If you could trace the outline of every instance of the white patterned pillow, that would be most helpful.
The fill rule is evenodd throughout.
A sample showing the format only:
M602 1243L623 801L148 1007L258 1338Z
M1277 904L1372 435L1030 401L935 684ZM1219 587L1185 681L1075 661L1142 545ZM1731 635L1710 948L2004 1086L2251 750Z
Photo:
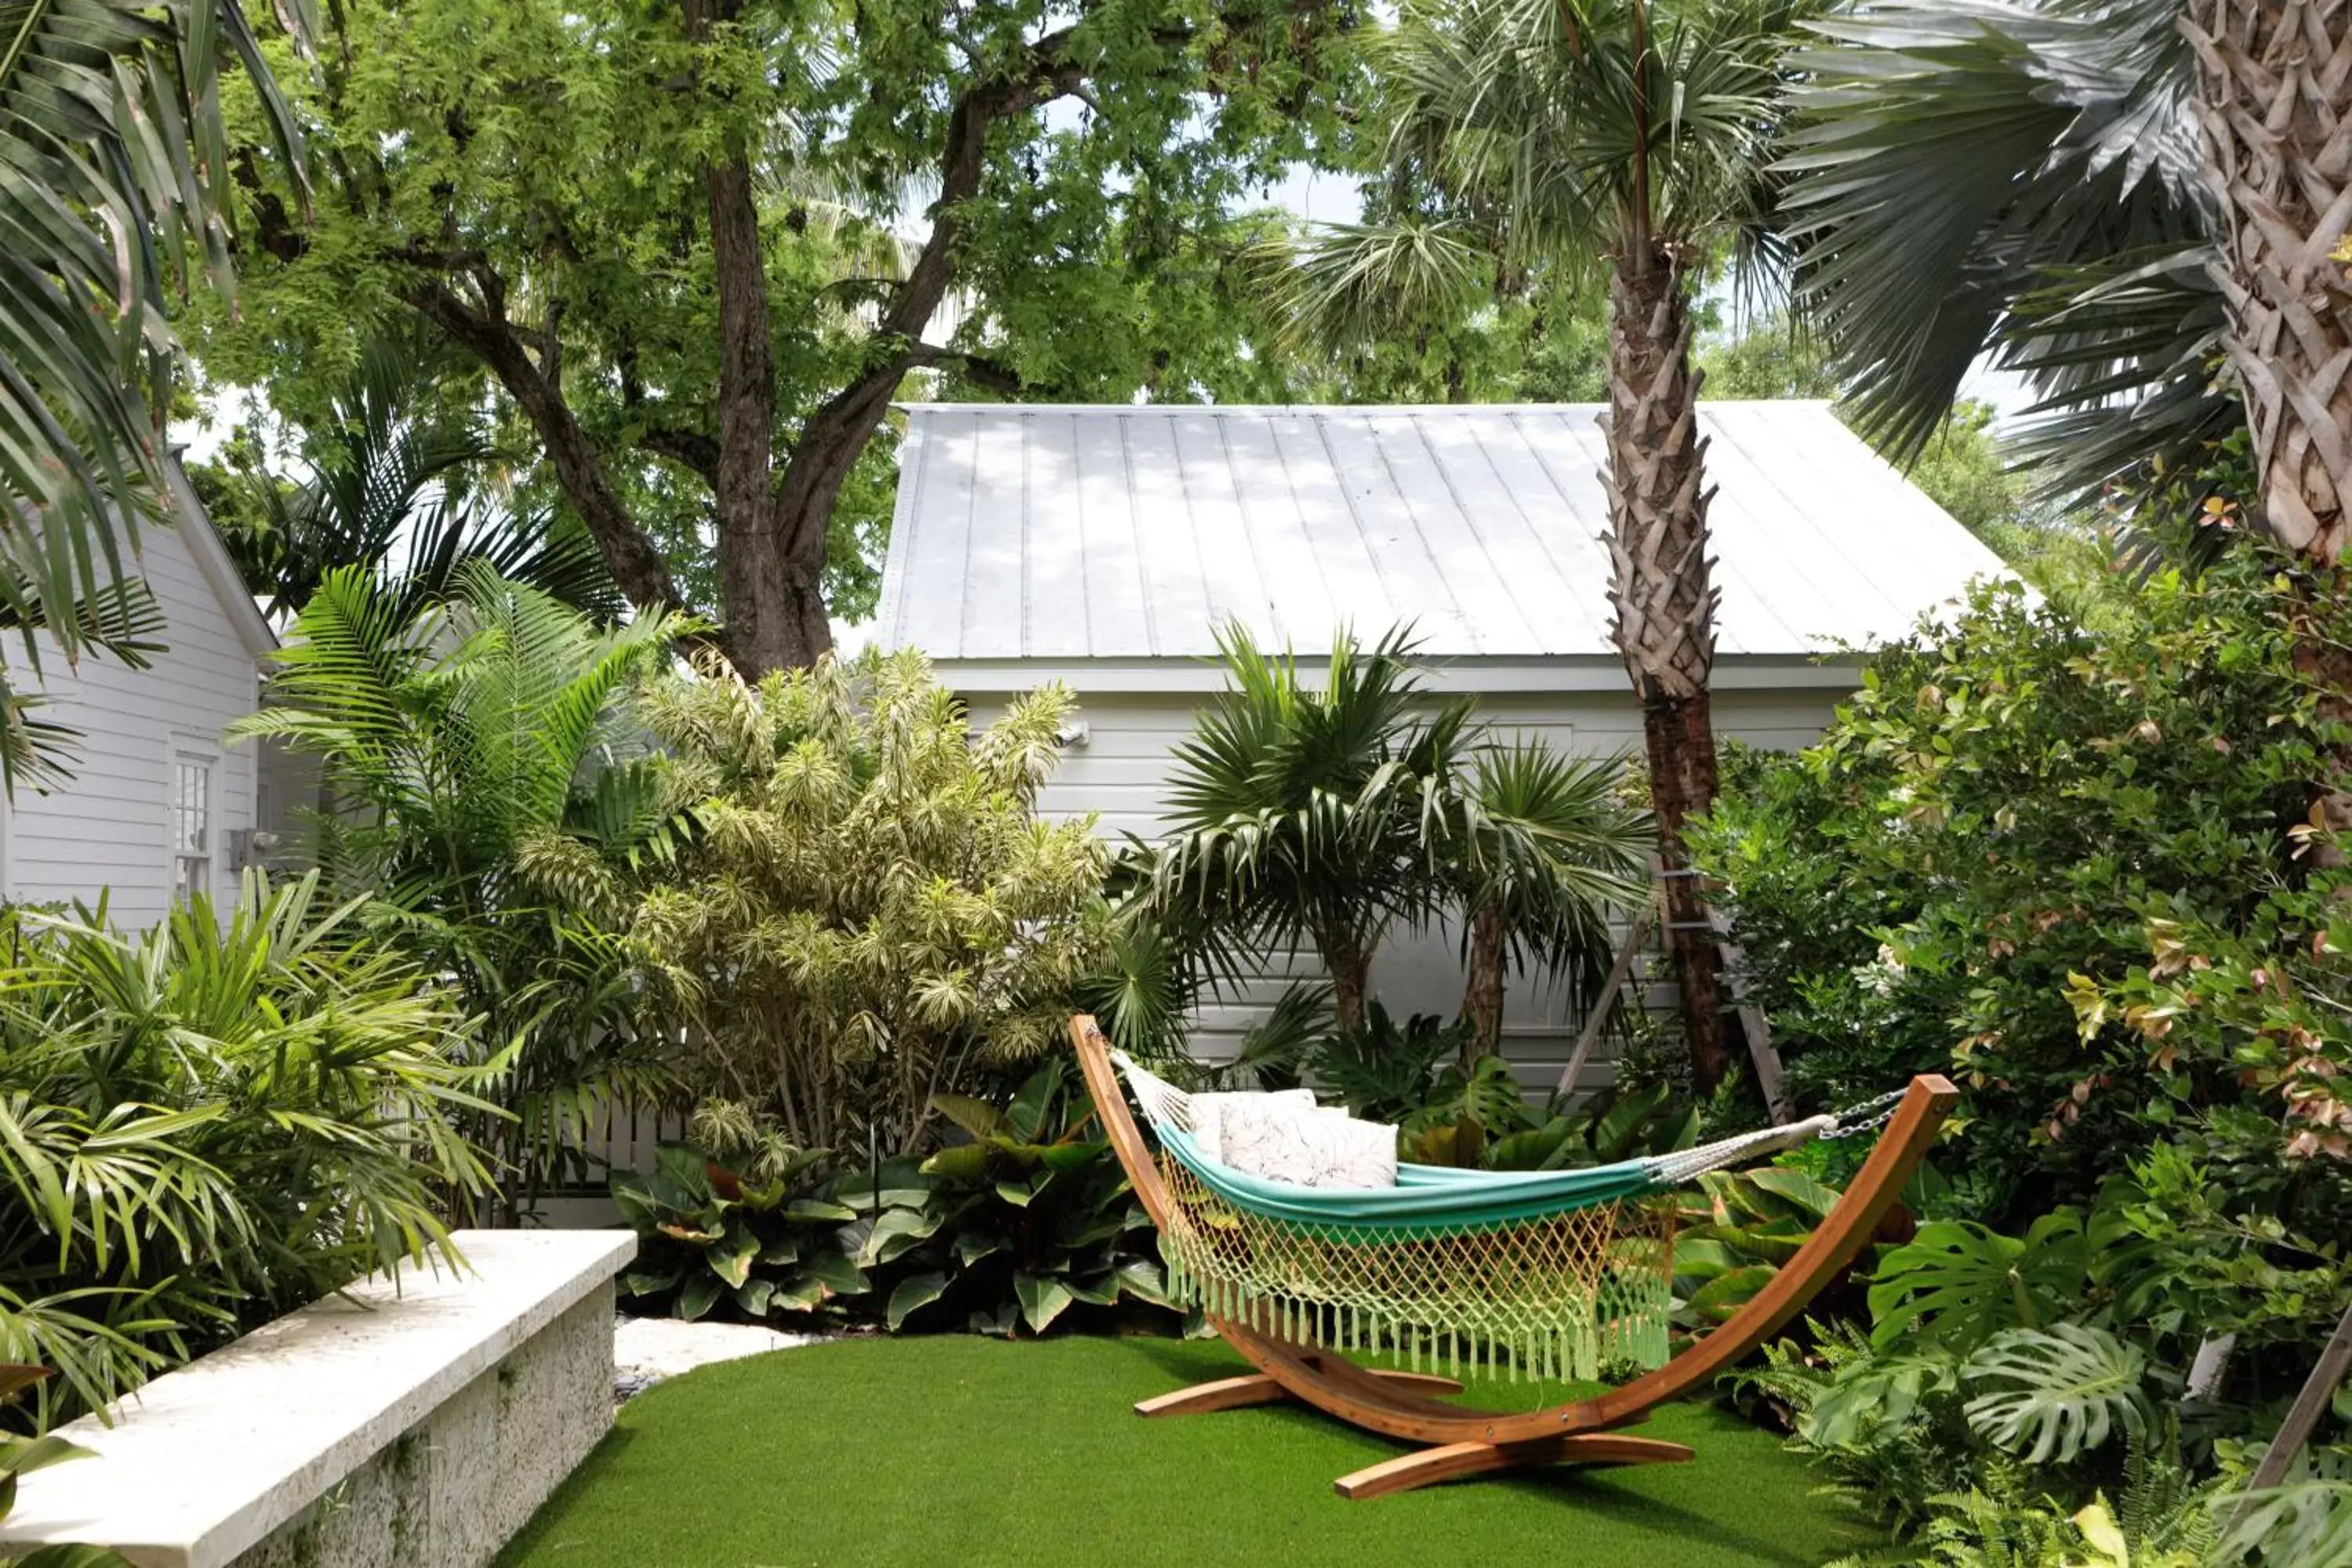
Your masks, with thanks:
M1397 1161L1395 1128L1351 1118L1343 1110L1304 1107L1289 1101L1225 1106L1222 1117L1222 1163L1244 1173L1302 1186L1328 1188L1383 1188L1396 1185Z
M1311 1110L1317 1105L1312 1091L1303 1088L1280 1091L1244 1091L1197 1093L1188 1096L1194 1147L1210 1161L1224 1163L1222 1134L1224 1114L1230 1105L1276 1102Z

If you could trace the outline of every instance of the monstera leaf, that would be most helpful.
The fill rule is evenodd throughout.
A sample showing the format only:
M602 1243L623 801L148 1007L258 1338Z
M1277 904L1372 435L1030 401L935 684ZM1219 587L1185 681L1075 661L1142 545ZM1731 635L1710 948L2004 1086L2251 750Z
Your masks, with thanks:
M2104 1446L2118 1428L2136 1436L2146 1430L2151 1415L2145 1388L2148 1370L2142 1352L2102 1330L2061 1322L2047 1331L2018 1329L1995 1336L1971 1357L1961 1373L1968 1385L1990 1390L1969 1400L1963 1410L1971 1427L1986 1439L2036 1464L2072 1463L2080 1454Z
M1914 1333L1927 1335L1964 1353L2007 1329L2040 1329L2082 1296L2087 1282L2088 1246L2080 1212L2063 1208L2037 1218L2022 1238L2005 1237L1970 1221L1935 1222L1922 1226L1913 1241L1885 1256L1867 1298L1874 1321L1873 1342L1882 1350Z

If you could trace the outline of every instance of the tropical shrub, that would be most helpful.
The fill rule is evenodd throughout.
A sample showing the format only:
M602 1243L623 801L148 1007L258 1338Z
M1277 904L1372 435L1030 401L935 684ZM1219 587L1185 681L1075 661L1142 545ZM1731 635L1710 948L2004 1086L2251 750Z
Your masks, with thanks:
M436 598L361 565L329 569L296 620L268 690L269 707L231 729L233 737L273 736L320 762L331 806L315 819L317 859L339 893L372 893L371 921L454 986L501 1070L487 1088L502 1113L477 1123L474 1135L495 1153L500 1183L492 1217L517 1218L577 1166L578 1131L608 1102L653 1097L669 1086L660 1045L636 1028L629 964L618 935L627 908L622 879L662 859L692 825L663 795L661 778L626 713L625 700L688 623L656 614L608 630L539 589L501 578L485 560L450 569L451 596Z
M101 1403L217 1341L370 1270L454 1254L443 1219L450 1199L484 1191L488 1174L460 1124L481 1110L468 1018L407 956L366 932L356 904L326 905L316 875L276 887L249 871L224 921L201 894L147 933L120 934L99 913L68 917L10 910L0 929L0 1179L13 1198L0 1220L0 1359L51 1366L61 1375L32 1387L25 1411L37 1426Z
M941 1096L940 1111L967 1136L921 1161L901 1155L864 1169L815 1177L811 1156L761 1185L689 1144L666 1145L652 1173L615 1173L612 1189L624 1215L643 1237L640 1259L623 1285L640 1306L693 1320L713 1313L755 1321L877 1324L892 1331L952 1328L989 1333L1043 1332L1070 1321L1071 1309L1170 1306L1151 1226L1105 1142L1085 1136L1093 1112L1059 1057L1032 1070L1003 1108L973 1096Z
M1958 617L1872 657L1858 691L1820 743L1797 758L1748 757L1696 842L1706 868L1728 883L1762 1000L1800 1093L1832 1104L1868 1097L1919 1070L1958 1070L1968 1094L1960 1120L1969 1152L1958 1202L1994 1225L2091 1194L2131 1155L2242 1105L2261 1105L2274 1128L2281 1092L2313 1081L2283 1036L2263 1083L2237 1058L2251 1032L2221 1011L2257 1009L2254 952L2278 954L2314 928L2281 914L2307 889L2292 828L2305 820L2323 728L2294 658L2301 596L2256 550L2240 550L2195 580L2173 572L2151 579L2125 625L2094 632L2014 586L1981 585ZM2144 983L2151 931L2236 936L2240 983L2204 1024L2144 1037L2173 1016ZM2158 979L2176 979L2208 950L2191 943Z
M692 805L698 828L653 876L629 917L627 945L651 1001L683 1044L689 1090L781 1151L832 1150L845 1163L924 1152L940 1133L940 1095L966 1091L1062 1042L1077 982L1098 964L1105 948L1104 852L1088 822L1045 823L1033 810L1072 700L1059 687L1031 693L976 736L955 696L937 685L919 654L834 660L750 685L719 664L656 684L640 702L641 717L668 752L660 765L665 799Z
M1118 964L1098 1000L1107 1029L1128 1048L1171 1050L1198 994L1265 971L1269 954L1308 953L1319 963L1339 1035L1350 1037L1368 1025L1372 962L1388 936L1451 916L1461 927L1465 974L1458 1051L1464 1068L1497 1047L1507 974L1528 971L1565 981L1572 996L1588 1005L1608 963L1610 912L1640 898L1639 872L1652 844L1647 817L1622 800L1619 760L1564 758L1539 745L1495 740L1466 700L1433 698L1412 662L1411 636L1395 630L1367 650L1347 633L1336 638L1319 682L1304 677L1295 656L1269 654L1237 623L1217 634L1227 683L1174 752L1167 806L1171 830L1158 841L1130 845L1117 878L1131 932L1113 951Z

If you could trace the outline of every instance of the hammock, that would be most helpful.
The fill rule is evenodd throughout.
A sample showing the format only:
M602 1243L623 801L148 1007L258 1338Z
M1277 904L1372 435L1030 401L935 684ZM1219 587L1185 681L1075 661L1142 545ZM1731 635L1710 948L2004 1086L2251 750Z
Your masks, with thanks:
M1339 1350L1388 1349L1457 1371L1465 1361L1517 1376L1593 1378L1611 1366L1654 1367L1665 1361L1671 1301L1672 1206L1657 1195L1702 1173L1844 1129L1834 1115L1740 1135L1686 1151L1582 1169L1520 1173L1401 1163L1394 1188L1314 1188L1258 1177L1205 1157L1193 1140L1189 1096L1119 1053L1111 1053L1160 1142L1161 1173L1175 1207L1161 1234L1171 1293L1187 1306L1302 1343Z
M1072 1017L1069 1035L1100 1121L1138 1199L1160 1232L1173 1286L1255 1370L1145 1399L1136 1412L1155 1418L1234 1409L1296 1398L1363 1430L1425 1446L1336 1479L1341 1496L1370 1499L1464 1476L1538 1465L1673 1463L1693 1458L1688 1447L1627 1432L1661 1404L1703 1386L1778 1331L1867 1246L1959 1095L1949 1081L1931 1074L1864 1110L1598 1170L1508 1174L1406 1166L1394 1191L1318 1191L1252 1178L1205 1158L1191 1139L1189 1102L1180 1090L1114 1054L1093 1017ZM1886 1124L1837 1205L1764 1286L1721 1325L1623 1385L1533 1410L1499 1411L1451 1403L1463 1385L1419 1366L1480 1357L1512 1373L1587 1375L1610 1359L1655 1363L1663 1357L1670 1273L1671 1210L1658 1195L1675 1182L1807 1136L1843 1134ZM1156 1158L1119 1086L1122 1067L1160 1139ZM1357 1363L1349 1351L1403 1350L1414 1368Z

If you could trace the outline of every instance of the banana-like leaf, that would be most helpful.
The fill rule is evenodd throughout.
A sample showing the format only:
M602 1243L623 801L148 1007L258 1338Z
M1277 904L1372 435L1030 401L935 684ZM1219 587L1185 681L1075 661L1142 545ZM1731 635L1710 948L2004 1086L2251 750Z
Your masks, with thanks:
M1020 1271L1014 1275L1014 1289L1023 1318L1033 1332L1044 1333L1076 1298L1060 1279Z
M908 1315L940 1299L946 1291L949 1281L945 1273L931 1271L911 1276L900 1281L894 1289L886 1309L886 1326L892 1332L899 1331Z

